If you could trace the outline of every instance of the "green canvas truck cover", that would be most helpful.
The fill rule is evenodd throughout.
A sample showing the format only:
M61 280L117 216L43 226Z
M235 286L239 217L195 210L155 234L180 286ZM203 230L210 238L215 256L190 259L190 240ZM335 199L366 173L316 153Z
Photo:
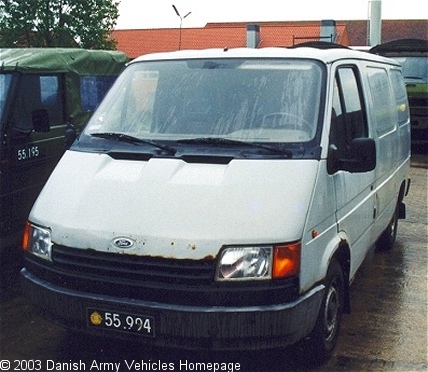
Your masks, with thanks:
M80 77L85 76L117 76L122 70L128 60L127 56L122 52L118 51L96 50L88 50L73 48L12 48L8 49L0 49L0 72L17 72L23 74L53 74L60 73L65 74L65 84L67 91L67 110L70 122L78 126L82 126L87 120L90 113L86 112L81 108L80 99Z

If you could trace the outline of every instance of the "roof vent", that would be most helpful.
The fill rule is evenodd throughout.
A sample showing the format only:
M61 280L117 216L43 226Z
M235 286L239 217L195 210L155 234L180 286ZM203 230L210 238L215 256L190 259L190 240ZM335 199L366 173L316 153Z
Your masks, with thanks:
M304 47L310 47L318 49L349 49L348 47L340 44L333 43L322 41L308 41L310 42L306 42L298 44L288 47L290 49L292 49Z

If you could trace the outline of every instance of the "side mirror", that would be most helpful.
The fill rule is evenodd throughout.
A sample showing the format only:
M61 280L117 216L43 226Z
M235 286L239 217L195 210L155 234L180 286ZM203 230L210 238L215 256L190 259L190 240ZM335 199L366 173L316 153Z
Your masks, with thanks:
M50 130L50 126L48 110L46 109L39 109L31 112L32 121L33 127L36 132L49 132Z
M72 125L74 124L67 124L67 128L65 132L65 142L67 150L69 148L70 148L73 143L77 137L77 133L75 127Z
M348 171L352 173L359 173L371 171L376 168L376 147L375 140L371 138L354 138L351 142L347 158L340 158L338 154L338 149L332 144L329 149L327 166L330 174L334 173L339 170Z

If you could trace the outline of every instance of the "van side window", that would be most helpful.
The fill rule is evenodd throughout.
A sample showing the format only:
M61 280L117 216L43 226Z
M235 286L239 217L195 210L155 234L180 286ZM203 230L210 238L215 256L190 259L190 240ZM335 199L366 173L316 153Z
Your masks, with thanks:
M397 112L387 109L395 106L395 100L392 93L388 76L386 70L382 68L369 67L368 70L368 78L370 89L373 99L373 108L376 130L380 136L394 130L397 124ZM382 95L378 93L382 91Z
M50 122L45 124L48 126L64 124L64 116L61 80L59 76L53 75L22 75L17 93L12 115L12 127L18 132L30 133L33 129L33 125L34 113L40 110L46 110Z
M362 101L361 91L355 71L352 67L339 68L336 74L333 94L330 142L336 146L340 157L346 158L349 150L351 141L355 138L368 137L368 132L366 115Z
M401 125L406 123L409 119L409 110L406 90L403 77L399 70L391 70L390 75L397 109L398 117L398 123Z

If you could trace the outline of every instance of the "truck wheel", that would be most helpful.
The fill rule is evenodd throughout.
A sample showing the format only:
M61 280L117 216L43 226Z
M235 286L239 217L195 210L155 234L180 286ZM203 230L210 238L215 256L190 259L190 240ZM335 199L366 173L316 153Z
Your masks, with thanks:
M325 281L326 290L321 306L316 324L309 338L309 344L310 358L315 362L320 363L330 358L338 339L343 311L344 301L344 278L342 268L336 259L333 259L329 267Z
M387 227L376 242L376 247L378 250L385 251L391 250L393 248L396 238L398 227L398 207L396 207L396 208L390 222Z

